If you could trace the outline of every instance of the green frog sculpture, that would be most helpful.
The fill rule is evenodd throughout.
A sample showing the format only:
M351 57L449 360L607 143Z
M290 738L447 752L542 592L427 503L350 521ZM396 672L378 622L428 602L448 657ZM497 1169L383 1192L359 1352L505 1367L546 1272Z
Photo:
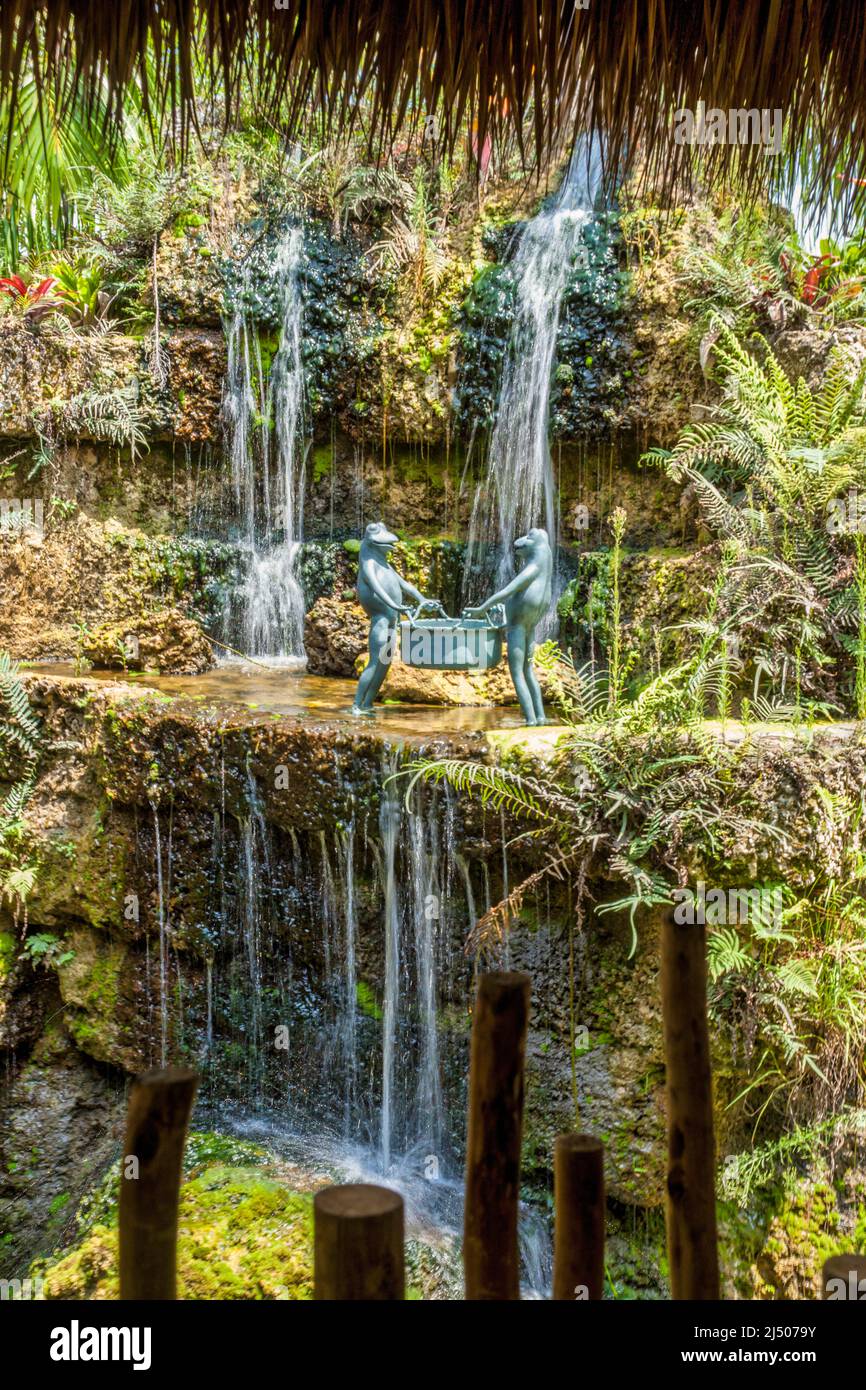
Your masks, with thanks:
M390 564L389 554L398 539L380 522L368 524L360 549L357 591L358 599L370 620L368 642L369 660L358 681L352 712L357 715L370 715L376 697L387 675L393 656L396 637L396 625L399 615L413 611L405 602L404 595L413 598L416 603L441 608L438 602L428 600L412 585L400 577Z
M527 725L538 726L546 723L541 691L532 664L536 627L549 610L552 594L553 557L547 532L541 528L534 528L514 541L514 548L518 559L523 561L522 567L509 583L479 606L464 610L464 617L482 618L497 604L504 604L507 624L507 652L510 673L523 717Z

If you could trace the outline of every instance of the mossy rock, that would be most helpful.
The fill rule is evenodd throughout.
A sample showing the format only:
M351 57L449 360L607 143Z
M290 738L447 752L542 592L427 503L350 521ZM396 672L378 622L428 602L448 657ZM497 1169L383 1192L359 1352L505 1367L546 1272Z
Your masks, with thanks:
M178 1229L178 1297L193 1300L234 1299L310 1299L312 1295L312 1196L295 1192L263 1168L251 1166L233 1167L217 1164L186 1180L181 1189ZM113 1300L119 1296L116 1219L95 1225L77 1247L44 1270L45 1296L49 1299L79 1299Z

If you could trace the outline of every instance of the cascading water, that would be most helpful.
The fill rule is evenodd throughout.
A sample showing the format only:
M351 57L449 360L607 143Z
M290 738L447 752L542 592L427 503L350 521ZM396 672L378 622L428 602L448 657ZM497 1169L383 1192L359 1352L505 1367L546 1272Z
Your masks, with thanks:
M166 896L164 886L162 842L158 809L152 804L156 861L158 930L159 934L159 988L160 1010L160 1065L165 1068L167 1060L168 1023L168 924L166 918Z
M333 829L279 832L263 815L261 789L248 771L242 810L215 815L208 935L213 947L205 972L207 1015L201 1034L205 1101L231 1130L265 1141L294 1163L347 1180L383 1181L404 1193L410 1227L445 1238L451 1251L462 1222L462 1129L466 1106L467 1013L472 971L461 946L475 915L474 866L456 855L455 801L447 788L416 787L406 805L398 750L387 750L380 770L379 809L361 813L347 794L347 813ZM528 1292L545 1286L549 1242L545 1224L526 1213L520 1230Z
M306 443L304 423L304 378L302 354L303 303L300 275L303 258L303 229L292 226L279 243L272 270L279 289L281 316L279 345L266 377L258 335L244 312L236 312L228 329L228 363L223 405L230 476L243 559L244 580L230 602L228 630L247 654L294 663L303 659L304 596L297 569L303 534L303 506L306 476Z
M600 179L601 161L597 143L579 139L560 188L553 202L525 225L511 263L516 292L514 318L505 358L496 420L489 448L485 481L476 495L470 526L466 568L478 565L482 547L498 545L498 581L513 573L513 540L533 526L544 525L555 550L558 528L555 479L548 438L550 390L563 295L582 244L583 231L592 216Z

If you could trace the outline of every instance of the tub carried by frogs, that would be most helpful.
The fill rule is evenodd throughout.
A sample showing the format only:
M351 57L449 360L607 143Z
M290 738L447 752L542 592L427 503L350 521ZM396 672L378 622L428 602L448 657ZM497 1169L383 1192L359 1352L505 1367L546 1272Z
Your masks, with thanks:
M415 668L437 670L484 670L494 668L501 661L505 614L501 604L491 609L486 618L449 617L437 601L424 601L400 625L400 650L403 663ZM436 608L442 616L423 619L419 616L425 608Z

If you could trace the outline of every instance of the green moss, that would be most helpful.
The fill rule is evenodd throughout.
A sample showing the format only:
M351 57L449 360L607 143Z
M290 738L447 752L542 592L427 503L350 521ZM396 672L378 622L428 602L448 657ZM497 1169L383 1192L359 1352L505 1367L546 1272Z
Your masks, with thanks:
M258 1167L211 1166L182 1184L178 1225L178 1295L183 1299L309 1299L312 1295L312 1197L293 1191ZM44 1269L45 1294L48 1299L111 1299L119 1297L117 1265L117 1229L114 1217L109 1223L95 1225L78 1247Z
M16 950L15 939L12 933L0 930L0 980L10 972L14 964Z
M312 469L314 482L318 482L332 473L334 465L334 455L330 446L315 446L312 451Z
M382 1011L377 1002L371 986L365 981L359 980L356 985L356 998L359 1009L366 1015L377 1021L382 1020Z

